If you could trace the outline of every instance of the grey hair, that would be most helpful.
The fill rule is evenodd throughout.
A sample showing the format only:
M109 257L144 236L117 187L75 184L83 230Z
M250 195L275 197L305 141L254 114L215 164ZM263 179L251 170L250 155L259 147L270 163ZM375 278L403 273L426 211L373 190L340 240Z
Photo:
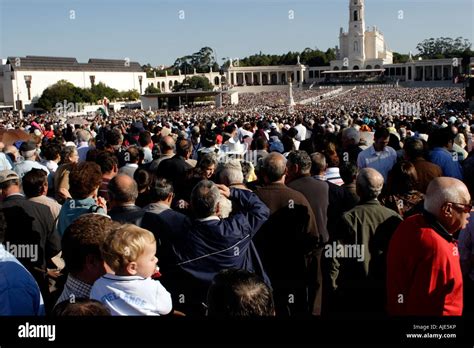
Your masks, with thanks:
M220 208L219 213L219 217L223 219L228 218L230 214L232 211L232 203L230 200L223 196L221 196L219 200L219 206Z
M219 180L219 182L228 186L232 184L239 184L244 182L244 176L242 170L242 166L239 160L235 159L231 159L227 161L219 163L218 167L216 170L216 175Z
M201 180L193 189L191 195L191 206L196 218L206 218L210 216L215 215L217 209L217 205L221 196L219 190L215 184L211 181L207 180Z
M364 168L360 170L356 180L356 184L358 191L366 200L375 199L381 194L383 188L384 180L383 176L376 170L372 168Z
M242 184L244 181L244 177L242 171L234 168L226 168L219 172L219 181L224 184L228 186L234 184Z
M77 150L76 146L66 146L63 150L61 154L62 161L65 163L69 162L69 158L75 153L77 152Z
M311 154L312 167L311 170L313 175L318 175L325 171L327 166L327 164L326 159L324 155L318 152Z
M306 151L293 151L288 154L288 162L289 162L294 165L298 165L302 174L306 174L310 173L312 162L310 157L307 153Z
M90 132L86 130L81 129L77 131L76 135L79 142L87 142L89 141L91 137L91 133Z
M171 182L163 178L158 178L152 186L150 190L150 194L153 201L163 201L167 199L174 191L173 184L172 186Z
M429 184L424 199L424 209L433 215L438 216L440 210L444 204L448 202L461 203L464 198L464 194L467 190L462 182L453 178L452 177L453 181L459 181L460 185L453 184L451 185L443 185L440 179L435 177Z
M33 150L25 151L21 151L21 155L26 159L34 158L37 152L37 150L35 149Z
M285 157L278 153L274 152L267 155L263 160L261 171L266 174L270 182L275 182L281 179L285 175L286 169L286 165L287 161Z
M356 128L352 127L348 128L345 128L342 132L342 136L348 139L350 139L354 140L355 144L359 144L360 140L360 132Z

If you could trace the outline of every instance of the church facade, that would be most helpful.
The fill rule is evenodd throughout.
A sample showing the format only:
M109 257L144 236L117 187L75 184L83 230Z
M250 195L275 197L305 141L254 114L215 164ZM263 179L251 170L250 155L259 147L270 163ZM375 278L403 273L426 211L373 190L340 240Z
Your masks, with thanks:
M337 60L331 61L331 70L349 70L380 69L384 65L393 63L393 53L388 49L382 32L375 26L370 30L366 30L365 21L365 7L364 0L349 0L349 24L348 31L344 32L342 26L340 30L339 41L339 46L337 50Z

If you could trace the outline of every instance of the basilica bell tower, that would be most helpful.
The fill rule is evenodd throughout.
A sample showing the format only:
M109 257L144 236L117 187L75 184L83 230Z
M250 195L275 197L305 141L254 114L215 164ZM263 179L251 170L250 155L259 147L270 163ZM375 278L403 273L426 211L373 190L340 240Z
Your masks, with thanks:
M362 65L365 60L365 40L364 36L365 32L365 9L364 0L349 0L350 3L349 8L350 14L348 38L348 45L349 61L353 64L357 64L359 61Z

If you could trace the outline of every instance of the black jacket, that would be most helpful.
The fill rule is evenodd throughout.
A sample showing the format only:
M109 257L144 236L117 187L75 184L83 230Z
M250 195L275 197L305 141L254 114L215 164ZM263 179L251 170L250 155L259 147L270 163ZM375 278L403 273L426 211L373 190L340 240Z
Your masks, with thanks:
M108 212L108 215L115 221L122 223L127 223L134 224L140 226L141 222L144 212L141 208L135 205L128 206L123 206L115 207Z

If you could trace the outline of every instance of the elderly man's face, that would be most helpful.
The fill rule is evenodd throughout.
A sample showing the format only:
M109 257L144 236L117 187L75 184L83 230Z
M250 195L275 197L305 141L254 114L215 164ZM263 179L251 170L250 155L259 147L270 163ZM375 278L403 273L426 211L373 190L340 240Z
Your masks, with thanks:
M470 201L470 196L466 196L462 202L447 202L443 205L440 219L442 224L446 228L449 233L454 233L460 230L465 228L467 226L472 208L472 205Z

